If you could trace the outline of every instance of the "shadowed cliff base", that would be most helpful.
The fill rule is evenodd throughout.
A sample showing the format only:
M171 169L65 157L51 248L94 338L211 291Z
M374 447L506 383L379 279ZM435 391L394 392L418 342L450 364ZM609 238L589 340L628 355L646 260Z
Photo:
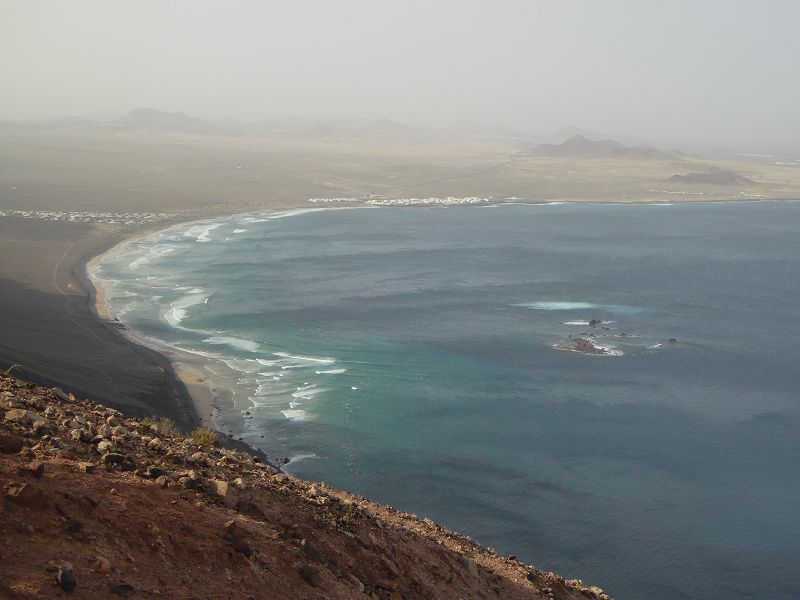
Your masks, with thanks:
M173 419L184 428L190 428L198 422L190 399L173 376L169 363L158 353L131 343L91 314L87 308L85 296L52 294L36 290L7 279L0 279L0 328L3 332L0 342L0 368L4 369L17 363L15 373L41 383L60 386L82 397L87 397L135 416L163 415Z

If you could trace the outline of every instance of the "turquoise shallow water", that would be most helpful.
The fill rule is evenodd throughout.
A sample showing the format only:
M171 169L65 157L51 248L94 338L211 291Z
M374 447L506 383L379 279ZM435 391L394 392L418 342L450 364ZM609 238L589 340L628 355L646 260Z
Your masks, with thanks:
M796 335L800 273L800 203L656 205L504 205L490 208L358 209L239 216L214 222L181 225L137 242L103 260L99 276L108 281L112 312L139 332L208 357L217 383L234 391L233 403L217 413L217 424L273 455L293 457L291 472L350 489L464 531L477 540L543 568L601 585L619 599L800 598L800 517L798 511L800 444L800 347ZM569 335L591 334L615 356L591 357L552 348Z

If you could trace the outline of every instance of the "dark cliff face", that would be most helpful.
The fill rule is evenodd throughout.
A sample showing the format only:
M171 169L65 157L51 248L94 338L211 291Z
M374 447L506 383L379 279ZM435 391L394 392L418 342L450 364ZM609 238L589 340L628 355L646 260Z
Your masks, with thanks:
M540 571L511 557L503 558L463 536L416 517L327 486L296 479L246 453L219 448L208 435L184 437L166 422L125 418L119 411L3 375L0 379L0 479L5 501L0 527L0 543L16 551L4 555L0 579L0 597L26 600L66 592L91 600L120 596L186 598L410 598L609 599L601 590Z

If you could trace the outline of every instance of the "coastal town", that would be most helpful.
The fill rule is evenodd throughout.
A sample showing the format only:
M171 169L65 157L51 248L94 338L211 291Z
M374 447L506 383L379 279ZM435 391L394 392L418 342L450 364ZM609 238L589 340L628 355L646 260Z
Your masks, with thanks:
M495 200L491 197L479 197L475 196L465 197L454 197L450 196L442 198L438 197L414 198L386 198L376 195L371 194L363 197L323 198L309 198L308 201L315 204L360 204L378 206L456 206L486 204Z
M175 216L171 213L163 212L128 212L124 213L110 212L42 211L8 210L0 210L0 217L14 217L28 219L36 219L50 221L85 223L135 225L161 222Z

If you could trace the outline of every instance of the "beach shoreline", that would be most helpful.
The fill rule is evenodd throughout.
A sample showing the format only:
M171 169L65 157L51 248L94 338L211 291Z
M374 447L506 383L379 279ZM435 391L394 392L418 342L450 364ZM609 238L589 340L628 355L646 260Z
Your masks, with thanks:
M88 295L88 307L94 318L126 343L153 357L169 374L175 385L176 400L183 412L190 412L190 418L178 424L189 431L199 426L206 426L218 432L225 446L246 451L279 468L261 449L253 447L237 437L243 428L244 417L235 417L228 409L233 406L233 392L213 378L213 373L207 369L208 359L201 354L178 348L163 341L140 333L117 320L109 307L107 287L96 272L104 257L117 252L138 241L174 228L192 224L224 219L255 212L290 212L298 209L288 208L282 210L248 211L240 213L221 214L214 217L192 218L158 227L149 227L135 231L121 239L115 239L112 243L98 246L92 255L74 266L74 273ZM223 431L217 417L224 413L228 432Z
M242 211L188 219L140 229L108 245L98 247L98 251L75 267L75 273L88 293L90 310L96 319L112 330L128 343L152 353L173 378L179 391L178 402L185 408L190 407L194 417L193 422L185 424L191 426L203 425L215 429L227 438L238 442L235 436L241 435L245 416L237 417L229 410L233 405L232 391L214 379L213 373L208 369L209 359L201 354L178 348L161 340L144 335L120 323L112 313L108 303L108 291L96 272L103 258L119 251L133 243L176 227L223 220L247 215L284 213L288 216L299 213L325 211L381 208L386 209L449 208L433 206L375 206L363 205L292 207ZM499 201L485 204L465 206L464 208L497 207L512 205L558 205L571 204L671 206L682 204L733 202L774 202L774 200L748 199L722 201L706 200L679 200L670 203L648 200L632 202L606 202L571 200L547 200L536 202L521 198L515 201ZM224 433L220 422L215 418L224 413L228 433Z
M76 267L76 272L80 273L79 279L89 295L89 309L98 320L118 333L128 342L155 352L168 364L170 372L184 391L184 397L192 403L197 419L197 424L212 426L212 414L215 406L216 392L214 385L203 373L205 362L203 358L167 345L157 340L146 337L120 323L112 313L108 303L108 291L101 278L97 276L96 272L104 257L119 251L131 244L174 227L207 219L192 219L170 224L165 227L147 228L140 230L104 249Z

